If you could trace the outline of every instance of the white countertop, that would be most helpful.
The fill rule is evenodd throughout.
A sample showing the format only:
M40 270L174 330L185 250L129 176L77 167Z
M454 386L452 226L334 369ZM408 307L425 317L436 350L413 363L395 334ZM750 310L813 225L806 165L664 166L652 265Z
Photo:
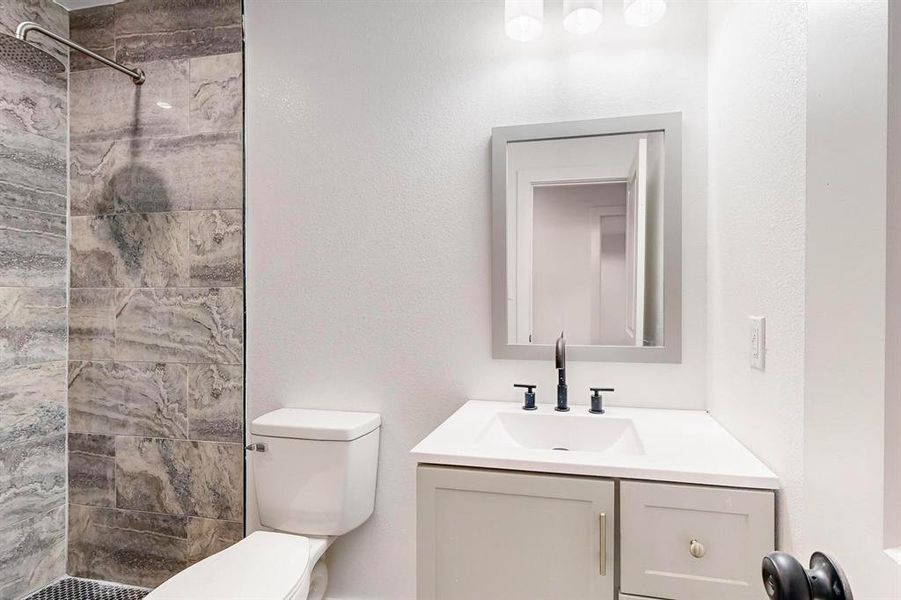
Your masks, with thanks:
M605 415L590 415L584 405L574 405L569 413L556 413L551 405L540 405L536 411L523 411L518 403L474 400L467 402L410 451L419 463L504 469L548 473L571 474L761 489L779 489L777 476L704 411L608 407ZM525 447L497 424L503 420L523 427L525 437L546 426L556 430L557 440L571 431L574 449L581 438L583 447L591 445L592 436L621 436L613 446L594 451L563 451L539 447ZM611 433L607 430L619 431L624 424L628 429L627 434Z

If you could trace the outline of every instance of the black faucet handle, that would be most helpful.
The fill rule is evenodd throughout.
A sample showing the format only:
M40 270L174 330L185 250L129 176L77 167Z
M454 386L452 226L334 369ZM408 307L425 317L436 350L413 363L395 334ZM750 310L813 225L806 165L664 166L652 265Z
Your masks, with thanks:
M601 394L603 392L615 392L614 388L609 388L593 387L589 390L593 393L590 399L590 407L589 412L595 414L604 414L603 401Z
M537 410L536 401L536 397L534 391L537 387L537 385L531 384L514 384L514 388L523 388L527 390L524 393L524 399L523 410Z

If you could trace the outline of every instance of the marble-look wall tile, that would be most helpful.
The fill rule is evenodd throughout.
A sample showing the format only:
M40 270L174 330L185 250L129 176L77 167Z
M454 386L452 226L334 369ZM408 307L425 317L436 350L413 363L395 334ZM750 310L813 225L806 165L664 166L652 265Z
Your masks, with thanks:
M242 522L234 521L217 520L202 518L189 518L187 523L188 541L186 552L186 562L188 566L201 560L232 545L244 537L244 526Z
M241 50L243 32L240 26L233 27L197 29L186 31L178 31L155 34L118 37L116 41L116 60L127 64L169 59L177 59L214 54L234 53Z
M146 82L139 86L133 85L128 76L108 68L77 71L70 75L70 135L73 143L107 140L180 135L188 134L189 90L187 61L161 61L130 66L144 69Z
M243 291L236 288L182 289L158 289L120 290L118 294L115 330L115 351L118 361L154 361L199 363L241 363L243 359Z
M233 544L243 537L242 523L84 506L72 504L69 511L69 573L75 576L111 580L127 584L154 587L189 565Z
M164 213L136 214L131 213L94 217L72 217L70 250L71 276L70 283L71 287L163 287L189 285L188 218L186 213Z
M71 159L71 208L73 216L116 212L156 212L185 210L241 208L243 199L243 151L240 133L226 133L181 137L131 140L73 145Z
M0 448L55 434L64 433L66 426L66 362L51 362L0 369L0 433Z
M68 573L73 576L100 579L135 585L152 587L158 585L185 566L184 549L187 544L187 518L70 504L68 519Z
M201 440L242 443L244 436L243 366L238 365L190 365L188 372L188 406L189 438L193 440Z
M109 507L115 507L115 437L109 435L68 433L68 489L69 503Z
M243 532L243 266L242 21L240 0L127 0L121 3L72 13L71 35L85 45L147 72L147 83L137 88L121 75L75 58L71 86L70 223L71 291L69 397L69 573L153 587L187 566L241 539Z
M188 429L187 414L187 367L179 364L146 363L94 362L71 361L69 368L69 386L68 390L69 432L133 435L173 438L186 438Z
M66 478L65 433L34 439L0 449L0 524L13 523L47 511L64 504L66 500Z
M243 213L237 209L230 211L196 211L190 213L190 271L191 285L200 286L241 286L243 281Z
M67 73L39 73L12 58L0 56L0 600L19 599L65 574L65 527L66 479L65 438L66 414L65 369L67 308L66 295L66 249L68 114ZM19 23L31 20L62 36L68 36L68 11L52 0L0 0L0 35L13 35ZM33 36L29 41L67 65L68 49L43 36Z
M66 287L66 216L17 209L0 206L0 286Z
M190 62L190 128L192 133L204 133L230 131L240 131L243 119L243 57L240 53L193 58Z
M207 363L240 364L243 360L243 291L236 288L171 288L167 289L73 289L70 296L69 327L69 354L71 359L115 359L125 361ZM3 356L3 329L0 325L0 357ZM3 293L0 289L0 317L3 313Z
M163 59L171 60L188 57L232 53L241 51L243 37L241 3L237 0L194 0L187 2L172 0L132 0L116 6L116 56L119 61L141 62Z
M55 141L66 142L68 126L67 113L67 81L66 74L28 73L0 59L0 127L9 130L17 130L45 137Z
M161 287L200 286L209 287L240 286L243 279L243 231L241 210L102 215L95 217L72 217L70 242L71 286L75 288L88 287Z
M0 205L5 206L65 215L67 208L67 196L9 182L0 181Z
M25 132L0 127L0 205L17 208L65 214L66 210L66 143Z
M115 318L114 314L116 293L113 289L70 289L68 353L70 359L110 359L114 357L115 337Z
M116 485L117 507L122 508L177 515L197 516L234 521L243 519L243 446L239 444L185 441L150 438L118 437L116 441Z
M66 291L62 289L32 288L0 288L0 369L14 365L64 360L66 351Z
M181 31L208 28L219 28L242 25L242 9L240 0L131 0L116 6L116 36L120 37L134 35Z
M114 5L104 5L71 11L69 19L70 39L103 56L113 59L115 55L115 38ZM70 57L70 70L75 71L98 68L105 68L102 64L77 52L73 52Z
M65 574L66 556L66 506L60 506L49 511L38 514L31 518L13 523L0 522L0 598L7 600L20 598Z

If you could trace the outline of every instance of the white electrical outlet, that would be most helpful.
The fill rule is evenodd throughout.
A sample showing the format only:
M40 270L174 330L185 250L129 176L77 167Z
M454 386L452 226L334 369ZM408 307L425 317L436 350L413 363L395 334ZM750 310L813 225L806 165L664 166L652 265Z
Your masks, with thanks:
M765 317L750 316L750 367L761 370L765 370L766 336Z

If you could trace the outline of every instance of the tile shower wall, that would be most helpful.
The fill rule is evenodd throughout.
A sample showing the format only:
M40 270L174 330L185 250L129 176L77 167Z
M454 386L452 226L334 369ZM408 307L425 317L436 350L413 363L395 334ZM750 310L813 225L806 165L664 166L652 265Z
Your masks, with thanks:
M67 93L66 74L43 74L31 72L0 58L0 600L16 599L64 575L65 559L66 458L65 454L66 348L66 196ZM69 31L66 12L50 0L3 0L0 4L0 34L12 35L19 21L33 20L64 36ZM67 53L49 44L42 46L67 65Z
M136 87L124 75L74 56L70 81L71 117L70 317L68 378L69 574L153 587L192 563L239 540L243 534L243 300L242 33L240 0L127 0L123 3L71 12L70 26L73 39L146 72L146 84Z

